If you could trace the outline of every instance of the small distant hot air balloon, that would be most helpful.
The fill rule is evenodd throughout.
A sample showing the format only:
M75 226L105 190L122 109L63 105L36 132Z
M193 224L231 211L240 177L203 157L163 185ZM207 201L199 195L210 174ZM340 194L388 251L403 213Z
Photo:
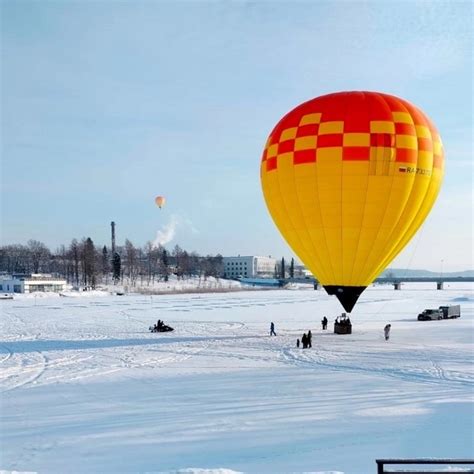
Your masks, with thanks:
M162 207L165 203L165 198L162 196L158 196L155 198L155 202L157 206L161 209Z
M289 245L329 293L336 295L347 312L351 311L363 291L401 251L417 231L430 211L439 192L444 172L444 157L441 139L434 125L423 112L405 100L390 95L373 92L341 92L315 98L298 106L282 118L271 133L266 144L261 163L261 180L264 197L272 218Z

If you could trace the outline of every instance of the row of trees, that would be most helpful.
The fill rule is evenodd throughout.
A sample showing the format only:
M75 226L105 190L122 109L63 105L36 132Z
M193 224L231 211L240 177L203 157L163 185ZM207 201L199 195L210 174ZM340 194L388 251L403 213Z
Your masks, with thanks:
M218 277L223 273L222 255L210 256L201 256L194 252L188 252L177 245L170 253L163 246L155 247L149 242L143 247L137 247L127 238L124 246L116 247L114 255L107 246L97 247L89 236L80 241L73 239L69 246L61 245L54 253L42 242L31 240L26 245L14 244L0 247L0 271L11 274L20 273L52 273L65 278L68 282L77 286L94 287L98 284L116 283L125 281L132 286L148 284L162 280L167 281L170 274L175 274L179 278L194 276L206 278L210 276Z
M274 278L281 278L283 279L287 277L294 278L295 274L295 263L294 258L292 258L288 270L286 268L285 258L282 258L280 263L275 264Z

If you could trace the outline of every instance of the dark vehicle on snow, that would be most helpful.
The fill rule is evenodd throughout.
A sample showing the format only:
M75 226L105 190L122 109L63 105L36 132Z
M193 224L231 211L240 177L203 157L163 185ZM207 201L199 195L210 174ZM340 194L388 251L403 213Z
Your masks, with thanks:
M165 324L164 323L163 321L159 320L158 321L158 322L152 326L149 327L150 332L169 332L174 330L175 329Z
M443 319L443 313L441 310L437 309L424 309L418 316L418 321L436 320L440 320Z
M417 317L418 321L436 320L447 319L451 319L460 317L461 313L460 305L455 305L453 306L441 306L436 309L426 309L421 313Z
M166 325L165 325L160 328L154 327L149 327L150 332L169 332L174 330L175 329Z

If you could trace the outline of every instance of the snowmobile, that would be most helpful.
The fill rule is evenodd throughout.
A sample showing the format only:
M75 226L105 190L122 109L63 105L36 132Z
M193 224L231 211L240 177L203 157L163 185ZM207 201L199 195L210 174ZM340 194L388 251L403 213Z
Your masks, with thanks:
M150 332L169 332L174 330L175 329L167 325L163 324L159 327L155 324L154 326L150 326L149 328Z

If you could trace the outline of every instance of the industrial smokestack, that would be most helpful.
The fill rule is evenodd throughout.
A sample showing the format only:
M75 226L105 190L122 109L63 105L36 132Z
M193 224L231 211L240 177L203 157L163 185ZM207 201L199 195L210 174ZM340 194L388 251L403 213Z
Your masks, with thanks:
M113 220L111 223L111 239L112 253L112 257L115 253L115 223Z

